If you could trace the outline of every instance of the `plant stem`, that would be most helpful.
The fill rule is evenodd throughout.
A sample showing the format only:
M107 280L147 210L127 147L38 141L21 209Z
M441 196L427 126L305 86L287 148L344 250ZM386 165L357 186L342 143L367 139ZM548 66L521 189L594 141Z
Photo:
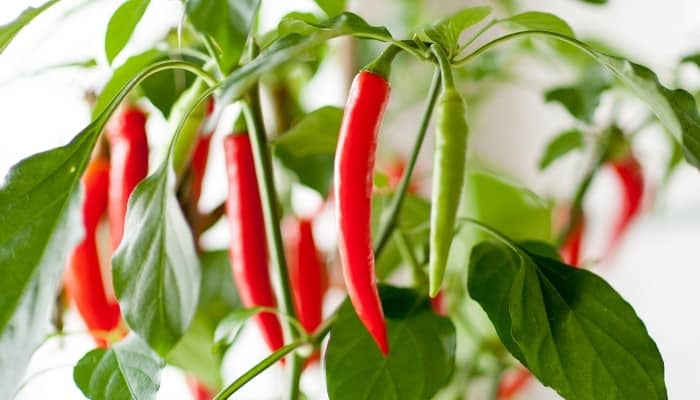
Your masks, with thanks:
M593 159L586 173L576 189L573 202L570 213L569 219L565 227L559 234L556 239L555 244L558 248L564 244L581 219L583 211L583 202L586 194L595 176L604 163L607 157L607 151L613 132L615 128L608 128L601 136L598 141Z
M597 57L597 53L586 44L574 38L561 34L544 30L524 30L499 37L485 44L466 56L460 59L454 61L453 65L458 66L466 64L467 62L499 44L524 36L544 36L568 43L576 47L595 58Z
M254 86L249 95L249 102L244 102L243 109L252 143L256 172L260 186L260 193L262 201L268 247L272 263L276 272L275 277L278 289L277 297L281 307L281 311L292 318L296 317L289 279L278 215L277 203L278 199L275 186L268 144L262 117L258 91L258 87ZM287 331L292 340L296 340L300 334L297 328L287 318L286 325ZM298 389L298 378L293 372L290 387L290 398L296 398ZM298 367L299 357L292 357L292 372Z
M378 257L383 250L396 224L401 207L409 186L411 177L414 171L420 150L424 141L425 136L440 89L441 76L440 70L436 67L429 91L429 95L412 151L410 158L397 189L386 211L382 217L381 222L374 245L375 257Z
M408 240L404 234L399 230L395 231L394 239L401 255L411 268L413 273L414 284L418 287L427 289L428 285L428 278L415 256Z
M439 45L433 44L430 48L438 62L442 78L443 90L454 88L454 81L452 72L452 68L446 54L443 49Z
M305 341L294 341L279 349L261 361L241 376L228 386L219 392L214 398L214 400L223 400L227 399L239 389L265 370L290 353L305 344Z

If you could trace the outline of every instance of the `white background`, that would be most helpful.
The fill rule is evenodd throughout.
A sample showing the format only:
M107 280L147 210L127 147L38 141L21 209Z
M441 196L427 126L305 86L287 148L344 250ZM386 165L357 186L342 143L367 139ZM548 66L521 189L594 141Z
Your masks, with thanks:
M67 17L61 17L77 0L65 0L62 4L42 15L13 42L0 57L0 175L20 159L38 151L64 144L88 123L89 112L81 97L85 90L99 87L109 73L103 55L103 36L109 16L118 5L117 1L100 1L86 11ZM665 362L669 399L697 399L697 384L700 380L700 318L697 311L700 304L698 250L700 235L700 175L685 165L674 176L662 200L649 205L650 209L634 226L614 263L598 270L635 308L659 346ZM558 106L543 104L536 87L551 85L552 76L535 64L522 66L531 84L510 84L498 89L473 120L472 146L480 155L540 193L561 197L571 192L575 180L569 177L581 167L582 160L571 157L543 175L534 168L542 146L551 135L569 126L570 120ZM603 9L581 5L574 0L544 1L524 1L524 8L555 12L569 22L579 34L603 37L637 61L649 65L668 83L673 69L681 55L700 48L700 3L695 0L609 0L613 3ZM72 384L72 366L93 344L85 335L73 335L64 340L50 342L39 351L30 367L30 376L50 367L50 370L33 377L20 393L19 399L53 398L80 399L82 394ZM592 218L592 232L586 244L587 255L594 258L605 238L601 233L614 210L615 189L611 175L604 173L595 183L586 205ZM132 53L148 45L179 19L179 0L154 0L127 51ZM635 149L643 160L647 176L657 178L668 151L654 130L643 131ZM245 350L235 350L228 355L224 375L228 381L247 369L265 348L250 329L244 338ZM96 57L102 66L93 72L55 72L7 81L21 74L27 75L43 66ZM176 370L169 369L164 373L159 399L188 399L187 391ZM274 369L257 380L240 398L260 398L261 390L282 386L282 372ZM391 12L390 7L381 7L374 1L357 1L353 6L373 23L382 24L382 13ZM0 24L10 20L28 5L38 5L42 1L4 0L0 3ZM266 10L269 22L285 12L283 6L294 9L294 3L268 0ZM221 155L214 151L210 166L214 171L206 178L214 182L223 175ZM550 398L550 391L533 387L522 398ZM212 191L205 193L204 204L215 205L223 193ZM326 97L330 103L338 104L344 93L328 92ZM313 383L319 372L313 370L307 378L310 390L319 390ZM83 329L74 314L69 317L69 329ZM313 3L300 1L302 7L313 10ZM152 143L161 143L165 138L151 137ZM213 242L226 242L225 233ZM629 119L633 125L635 114L632 110ZM150 121L157 128L163 121ZM462 7L469 3L453 1ZM123 61L124 54L115 63Z

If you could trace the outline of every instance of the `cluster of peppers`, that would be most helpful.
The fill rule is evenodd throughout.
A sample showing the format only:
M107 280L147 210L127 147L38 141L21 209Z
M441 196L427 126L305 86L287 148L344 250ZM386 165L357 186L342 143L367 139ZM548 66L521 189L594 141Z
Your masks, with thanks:
M132 105L124 105L107 127L107 136L109 156L103 151L92 159L83 177L84 196L82 210L84 235L82 241L72 250L65 278L65 287L69 297L75 302L78 310L98 345L104 347L108 344L107 335L114 331L121 336L126 332L121 326L121 315L119 305L115 297L111 279L111 252L117 248L122 239L128 198L135 187L148 174L148 159L149 151L145 128L147 116L141 109ZM102 228L109 226L109 238Z

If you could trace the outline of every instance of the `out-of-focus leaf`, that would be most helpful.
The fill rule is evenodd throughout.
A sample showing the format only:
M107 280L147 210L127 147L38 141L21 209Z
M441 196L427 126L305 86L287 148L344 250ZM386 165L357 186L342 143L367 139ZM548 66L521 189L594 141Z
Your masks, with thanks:
M572 129L563 132L557 135L549 142L540 159L538 166L540 170L544 170L555 161L572 151L583 148L585 145L585 137L584 133L576 129Z
M345 11L347 0L314 0L319 7L325 12L327 16L332 17Z
M550 13L533 11L529 11L501 20L501 22L508 22L516 24L528 29L547 31L556 33L571 37L576 37L572 29L567 22L555 15Z
M583 72L579 81L572 85L568 86L563 86L548 90L545 94L546 101L551 102L558 102L563 105L572 116L588 124L592 123L594 114L600 102L600 98L603 92L607 90L611 85L611 81L607 71L595 63L591 63Z
M44 11L58 2L60 0L51 0L38 7L30 7L26 9L15 19L7 24L0 26L0 55L20 31L36 17Z
M105 39L105 52L108 62L111 64L116 57L123 49L126 45L131 37L136 27L143 16L151 0L127 0L114 12L108 24Z

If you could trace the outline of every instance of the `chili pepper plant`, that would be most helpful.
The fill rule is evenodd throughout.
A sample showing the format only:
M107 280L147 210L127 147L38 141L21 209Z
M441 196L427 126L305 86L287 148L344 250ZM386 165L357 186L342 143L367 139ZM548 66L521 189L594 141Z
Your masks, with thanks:
M627 230L645 210L645 194L653 184L644 175L644 160L634 149L635 132L652 123L663 127L675 150L666 175L682 161L700 168L700 117L692 94L663 85L652 70L579 37L563 19L542 10L508 14L509 7L483 5L465 8L430 23L406 24L400 36L346 9L346 1L317 1L317 11L288 13L269 30L259 23L260 0L191 0L183 2L180 22L147 49L133 54L127 45L151 1L122 0L106 23L104 53L74 69L103 65L111 72L95 90L90 122L65 145L29 156L12 167L0 189L0 400L13 398L31 379L24 376L33 353L51 336L71 335L48 322L62 290L96 341L72 369L75 385L90 399L155 399L165 366L181 369L195 399L228 399L267 369L278 368L286 378L269 391L293 400L309 396L300 379L313 364L321 367L325 399L462 399L477 384L489 381L493 398L509 398L535 378L567 399L667 399L662 354L632 306L594 270L618 250ZM544 100L562 105L571 115L572 127L556 136L543 150L539 166L543 170L574 151L588 160L574 191L555 208L553 203L488 166L470 145L471 121L491 83L515 78L508 67L524 53L546 60L555 57L580 77L572 83L546 90ZM581 248L587 234L583 201L599 171L613 171L621 187L618 217L609 223L610 245L591 255ZM311 110L305 101L322 66L348 52L351 76L336 83L349 86L345 107L327 104ZM237 377L221 374L224 356L237 347L244 326L266 343L248 370ZM614 93L618 102L641 101L649 114L638 128L626 126L613 114L603 123L592 118L604 93ZM408 152L389 147L386 119L408 105L422 110L413 131L399 132ZM0 54L24 27L60 1L51 0L0 27ZM334 218L300 211L292 199L295 187L314 192ZM227 248L211 248L203 238L221 220L230 234ZM225 201L209 210L199 203L208 185L226 191ZM167 129L146 133L151 118L168 120ZM208 169L224 170L220 183L205 180ZM208 156L215 150L225 155L223 164L215 166ZM148 142L156 135L167 138L164 149ZM417 167L421 150L433 162ZM331 291L340 301L328 302Z

